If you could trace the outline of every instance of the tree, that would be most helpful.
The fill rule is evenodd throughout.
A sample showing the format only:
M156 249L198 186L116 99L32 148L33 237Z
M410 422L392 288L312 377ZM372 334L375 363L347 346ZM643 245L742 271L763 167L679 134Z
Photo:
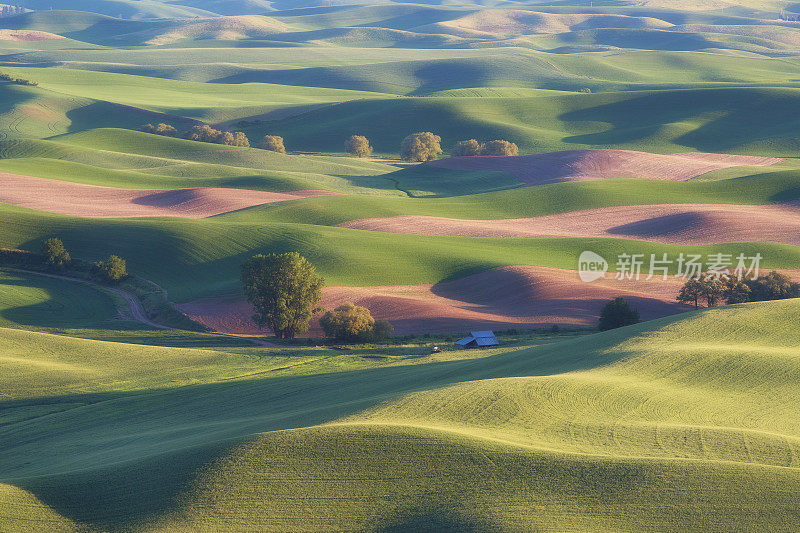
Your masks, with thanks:
M709 273L705 273L700 276L699 283L701 291L701 296L705 298L708 307L716 306L723 298L726 292L726 283L723 277L714 275Z
M299 333L307 332L312 314L317 311L317 305L321 299L321 291L324 281L309 261L296 252L280 254L256 255L241 266L241 278L248 301L253 305L256 313L252 318L259 327L269 327L279 339L292 339Z
M126 262L125 260L115 255L110 255L107 260L95 263L94 270L103 280L109 283L117 283L128 277Z
M789 277L776 271L772 271L768 275L760 277L756 280L745 280L744 282L749 288L751 292L749 301L763 301L793 298L800 296L800 284L791 281Z
M225 143L233 146L244 147L250 147L250 143L249 139L244 132L238 131L233 133L233 143Z
M375 321L370 312L367 308L354 305L350 301L336 308L334 311L329 311L320 319L320 323L326 336L335 338L341 340L351 341L366 340L372 337Z
M519 150L516 144L505 140L494 140L486 143L481 146L480 156L516 156L519 154Z
M724 297L727 304L732 304L743 303L751 301L752 290L750 288L746 283L732 276L726 276L725 285Z
M712 307L718 304L721 300L733 297L731 282L728 276L724 275L716 275L709 273L704 273L698 278L692 278L688 279L681 289L677 297L678 301L684 303L693 303L697 309L700 299L705 299L707 307ZM741 297L741 290L737 288L735 298Z
M627 301L621 297L617 297L606 304L601 311L598 327L602 331L608 330L634 324L640 322L640 317L637 310L631 309Z
M456 157L460 157L477 156L481 154L482 145L476 139L470 139L468 140L459 141L455 146L451 152L451 156Z
M51 269L56 270L64 270L71 262L71 257L61 240L57 238L50 238L43 242L42 247L42 253L44 257L45 264Z
M160 123L155 126L149 123L140 127L140 131L147 133L160 135L164 136L175 137L178 135L177 129L170 125L164 123Z
M419 132L410 135L404 138L401 144L401 157L404 161L419 162L434 160L443 152L440 145L441 141L441 137L430 132Z
M173 137L177 137L178 133L177 129L172 126L168 124L163 123L159 123L154 129L153 133L164 136Z
M265 135L259 144L258 147L262 149L276 152L281 153L287 153L284 145L284 140L282 137L274 135Z
M696 309L699 307L699 301L702 295L702 288L699 280L690 277L681 288L676 301L688 304L693 303Z
M372 339L378 341L385 340L390 338L393 332L393 326L386 320L382 320L380 319L375 321L372 332Z
M184 137L189 140L211 143L220 143L223 133L220 131L215 129L208 125L204 124L205 125L196 125L184 133Z
M358 135L353 135L345 141L345 151L350 154L357 157L367 157L371 155L373 151L368 139L366 137Z
M250 145L249 139L247 137L243 132L235 132L233 133L225 131L227 132L222 132L218 138L218 142L223 145L243 147L249 147Z

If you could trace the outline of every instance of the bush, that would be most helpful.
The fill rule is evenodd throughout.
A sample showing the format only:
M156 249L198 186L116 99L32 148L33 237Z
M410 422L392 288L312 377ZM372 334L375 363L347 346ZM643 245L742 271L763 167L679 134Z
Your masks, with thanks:
M367 138L359 135L353 135L345 141L345 151L350 154L357 157L367 157L372 154L373 150Z
M284 140L282 137L274 135L265 135L257 147L259 148L280 153L287 153L284 145Z
M71 264L71 257L61 240L57 238L50 238L43 242L42 247L42 253L44 256L44 261L48 268L54 270L63 270Z
M321 291L324 281L307 259L295 252L280 254L256 255L242 265L241 278L247 298L256 311L253 319L259 327L268 326L279 339L293 339L296 334L308 331L310 320L322 296Z
M451 156L456 157L462 157L477 156L481 154L482 145L476 139L468 139L470 140L459 141L455 146L451 152Z
M115 255L110 255L107 260L95 263L94 272L99 275L101 279L109 283L117 283L128 277L128 274L125 260Z
M602 331L604 331L630 325L640 322L640 317L638 311L631 309L627 301L621 297L617 297L606 304L601 311L598 327Z
M441 141L441 137L430 132L419 132L410 135L403 139L401 146L401 157L404 161L415 162L420 162L434 160L443 152L440 145Z
M373 329L375 322L369 310L365 307L357 306L349 302L338 307L333 311L329 311L320 319L320 323L326 336L340 340L351 341L362 341L370 339L373 333Z
M494 140L486 143L481 146L480 155L485 156L515 156L519 155L519 150L516 144L505 140Z

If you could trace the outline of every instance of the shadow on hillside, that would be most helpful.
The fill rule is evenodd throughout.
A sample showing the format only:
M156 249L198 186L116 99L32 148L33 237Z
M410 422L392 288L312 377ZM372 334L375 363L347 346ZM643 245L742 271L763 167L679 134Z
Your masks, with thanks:
M255 433L317 425L346 417L407 393L442 387L466 381L521 376L544 376L607 365L625 356L620 353L607 353L607 349L644 326L635 326L622 333L608 332L595 335L590 345L586 337L485 358L307 376L214 383L173 389L114 394L110 393L81 395L81 400L89 405L0 428L0 477L30 492L58 513L82 524L109 531L153 522L175 510L178 499L196 477L198 469ZM35 402L75 402L74 396L28 401ZM24 400L0 402L0 409L26 404ZM411 517L397 524L397 528L421 518Z
M648 139L653 143L659 143L658 139L670 134L665 128L676 127L687 131L668 141L706 152L728 152L749 144L754 140L781 139L793 139L800 124L800 118L785 111L797 103L798 97L786 90L745 89L725 89L656 92L601 105L568 112L558 117L566 122L602 122L610 124L611 128L601 132L565 137L564 142L585 145L603 146L638 145L642 150L647 148L641 141ZM790 153L788 149L782 151L780 143L768 152Z
M101 101L97 101L86 105L74 108L65 113L69 121L68 132L72 133L97 128L121 128L137 130L145 123L158 122L167 122L179 129L190 127L199 122L192 119L150 111L130 106ZM78 99L72 99L77 103Z

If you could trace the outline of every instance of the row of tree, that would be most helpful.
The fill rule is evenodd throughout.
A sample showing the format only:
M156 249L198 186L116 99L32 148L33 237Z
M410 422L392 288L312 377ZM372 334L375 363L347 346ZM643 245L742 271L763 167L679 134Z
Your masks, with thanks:
M504 140L495 140L484 143L480 143L474 139L459 141L451 152L452 156L460 157L481 156L515 156L519 155L519 150L517 144Z
M73 262L70 254L60 238L51 238L44 241L41 249L44 263L48 270L59 272L63 272L71 267ZM92 264L91 273L98 278L107 283L116 284L128 277L126 261L118 256L112 254L106 259Z
M308 331L310 322L314 314L324 310L319 307L324 280L308 260L296 252L279 254L255 255L241 266L241 280L248 300L255 310L254 321L259 327L268 327L278 339L293 339L297 334ZM386 320L375 320L368 309L347 303L323 314L320 321L326 336L348 341L373 341L384 340L392 335L392 327Z
M149 123L139 127L142 132L170 137L181 137L185 139L202 142L242 147L251 147L250 141L244 132L238 131L233 132L218 130L206 124L193 126L189 129L181 133L173 125L162 123L154 125ZM255 147L286 154L283 137L266 134Z
M774 271L754 279L747 279L741 280L734 276L705 273L696 279L689 279L680 290L676 300L683 303L692 304L697 308L702 302L708 307L712 307L722 303L731 304L794 298L800 296L800 284L794 282L786 275Z
M196 141L243 147L251 147L250 140L242 131L232 132L217 130L208 125L196 125L181 134L170 124L160 123L155 125L146 123L140 129L146 133L183 138ZM410 162L423 162L437 159L443 152L441 145L441 137L430 132L417 132L405 137L401 143L401 159ZM519 149L515 143L500 139L481 143L474 139L457 142L451 154L455 156L515 156L519 154ZM345 152L355 157L369 157L374 152L369 139L361 135L351 135L344 143ZM265 135L255 147L286 154L284 139L276 135Z
M682 303L693 304L697 309L702 304L712 308L722 303L731 304L786 299L800 297L800 283L793 282L790 277L773 270L769 274L753 279L739 279L738 277L725 274L704 273L697 278L689 278L679 291L677 300ZM618 297L606 304L601 311L598 327L603 331L640 322L639 312L631 307L625 299Z
M418 132L405 137L401 144L401 158L406 161L413 162L420 162L434 160L443 153L441 146L441 137L430 132ZM464 157L475 156L514 156L519 155L518 146L514 143L500 139L481 143L474 139L459 141L451 152L452 156Z
M4 73L0 73L0 81L11 82L19 85L32 86L38 86L37 82L26 79L20 78L16 78L8 74Z

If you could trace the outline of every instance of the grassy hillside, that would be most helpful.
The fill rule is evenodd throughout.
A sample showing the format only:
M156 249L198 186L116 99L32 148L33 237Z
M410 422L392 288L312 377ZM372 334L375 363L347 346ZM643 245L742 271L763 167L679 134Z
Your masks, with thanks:
M785 530L797 520L798 446L796 411L798 365L791 348L797 341L792 324L796 300L705 311L532 349L474 359L445 361L297 377L289 375L124 394L82 397L88 404L1 427L2 480L15 487L3 492L4 515L42 520L53 515L93 528L230 528L246 522L262 529L411 527L523 529L634 529L739 530L756 528ZM17 343L39 341L39 333L0 332ZM709 328L715 328L714 340L702 340ZM28 397L33 390L24 387L15 397ZM31 452L42 460L24 464Z
M87 328L108 326L110 321L119 314L113 299L108 295L85 285L34 275L0 270L0 327L22 327L42 329L55 328Z
M45 68L2 68L10 75L37 81L40 87L57 93L76 97L103 100L156 112L202 120L206 122L218 122L267 113L286 108L298 108L296 112L318 105L342 101L383 96L364 92L330 89L301 88L267 84L207 84L130 75L69 69ZM287 109L283 114L292 114Z
M337 149L340 139L356 131L370 138L378 152L396 153L403 137L412 131L433 131L442 136L444 148L448 149L464 138L507 139L518 144L523 154L589 147L612 147L664 153L698 151L787 156L797 154L795 131L798 119L784 111L800 97L798 89L764 89L730 88L716 89L559 95L528 98L416 98L346 102L278 121L272 129L294 145L307 149L325 151ZM393 128L384 128L385 123L391 123Z
M621 252L650 254L690 252L761 253L764 258L762 268L794 268L800 260L800 250L795 246L766 243L741 243L686 247L620 239L506 239L428 236L393 234L300 224L228 222L223 219L133 219L123 220L81 219L4 206L2 212L9 223L0 234L0 246L36 250L44 239L58 234L77 258L96 260L115 253L127 259L130 270L157 283L168 290L171 299L182 302L202 296L240 290L239 266L254 253L297 251L310 259L330 285L382 285L432 283L463 276L501 266L521 264L573 269L582 250L591 249L607 257L615 257Z

